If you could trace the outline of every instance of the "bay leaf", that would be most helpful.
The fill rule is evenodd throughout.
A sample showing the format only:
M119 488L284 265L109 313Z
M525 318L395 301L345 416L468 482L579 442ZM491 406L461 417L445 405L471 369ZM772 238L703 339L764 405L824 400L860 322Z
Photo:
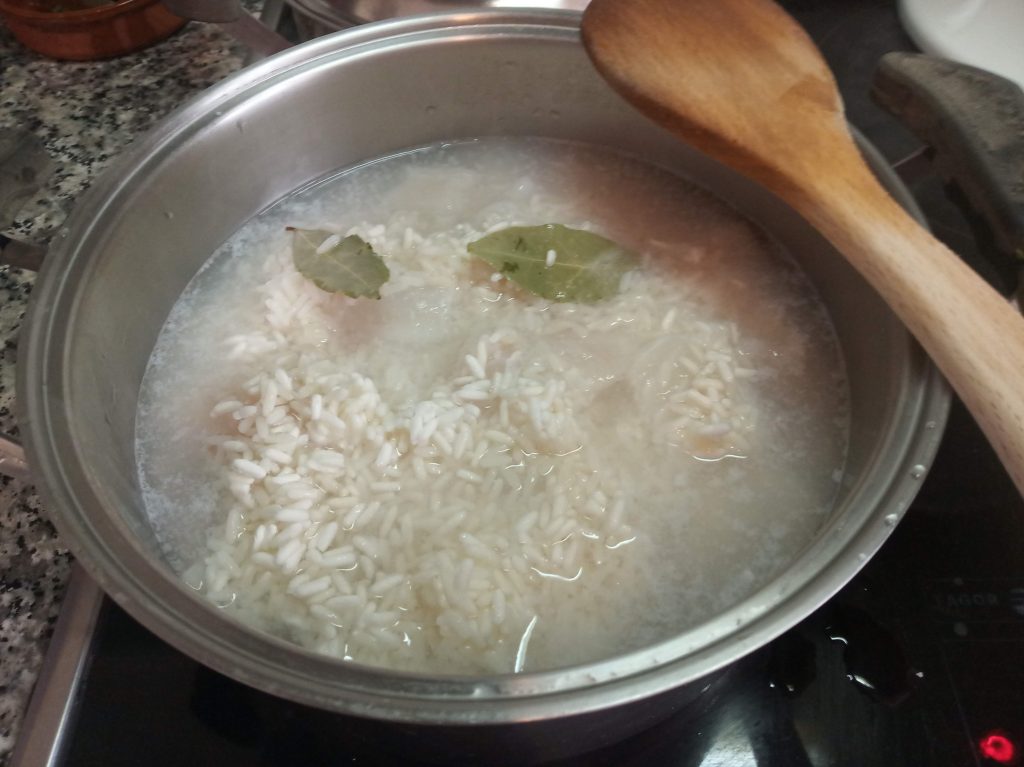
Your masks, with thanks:
M538 226L517 226L496 231L469 244L469 252L485 261L502 274L530 292L556 302L594 303L617 294L623 274L639 265L636 256L613 241L588 231L570 228L560 224L547 224Z
M357 235L350 235L338 240L336 244L325 249L321 247L329 238L338 236L333 233L321 230L308 230L288 227L293 236L292 249L293 263L298 271L324 291L343 294L352 298L365 297L380 299L379 288L390 278L390 273L382 258L374 251L371 245Z

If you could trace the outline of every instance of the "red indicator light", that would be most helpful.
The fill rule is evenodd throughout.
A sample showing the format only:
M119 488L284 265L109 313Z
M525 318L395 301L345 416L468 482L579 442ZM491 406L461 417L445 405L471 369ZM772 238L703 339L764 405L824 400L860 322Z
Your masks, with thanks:
M997 733L992 733L982 738L979 743L979 747L982 755L987 758L1002 764L1009 764L1014 760L1017 750L1014 743L1004 735Z

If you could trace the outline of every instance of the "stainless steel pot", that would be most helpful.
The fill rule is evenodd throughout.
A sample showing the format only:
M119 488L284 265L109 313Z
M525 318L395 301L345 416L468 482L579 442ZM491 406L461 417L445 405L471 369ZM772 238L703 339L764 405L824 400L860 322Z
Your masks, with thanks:
M54 243L33 294L19 373L20 418L30 462L56 523L80 561L114 599L156 634L200 661L249 685L317 707L399 724L402 732L437 733L442 726L471 730L515 760L510 741L532 749L548 744L554 755L586 750L637 731L684 705L699 705L719 671L796 623L833 595L884 541L916 490L939 441L949 396L937 373L880 299L825 242L777 199L673 139L628 108L594 73L578 40L578 15L569 12L477 12L412 18L360 27L307 43L253 66L208 91L164 121L92 187ZM183 585L164 560L139 498L133 448L136 400L147 359L171 306L204 261L244 221L293 189L338 168L406 148L444 140L497 134L547 136L613 146L692 177L769 230L798 257L829 306L845 353L852 393L853 431L840 502L811 545L796 555L785 573L713 620L652 647L599 663L544 673L475 678L390 673L316 656L230 620Z

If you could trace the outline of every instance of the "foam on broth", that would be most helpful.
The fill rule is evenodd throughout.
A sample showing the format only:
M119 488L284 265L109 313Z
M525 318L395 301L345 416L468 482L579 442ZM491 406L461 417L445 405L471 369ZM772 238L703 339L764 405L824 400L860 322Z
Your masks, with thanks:
M792 262L759 231L722 203L675 176L605 150L544 140L490 139L428 148L360 166L283 201L248 224L214 256L173 309L147 370L137 419L137 455L148 514L169 559L195 587L242 619L320 651L364 663L432 672L539 670L590 661L650 644L701 622L748 596L785 568L812 538L833 504L849 426L846 387L835 334L813 289ZM625 280L619 295L593 306L550 304L515 287L466 254L465 244L500 226L545 223L591 229L643 255L643 267ZM278 369L273 391L283 423L327 433L310 415L314 396L329 396L329 378L366 393L368 427L356 417L321 448L344 455L346 478L335 488L322 465L314 496L287 507L269 482L316 458L301 445L288 462L252 453L253 439L238 434L240 408L260 405ZM384 256L392 272L379 301L331 296L308 284L291 266L286 225L359 234ZM422 434L434 401L452 419L450 449L469 441L458 460ZM265 477L239 477L239 458L262 458ZM462 400L456 393L477 384L491 399ZM547 388L539 394L521 381L537 379ZM248 481L252 507L239 502ZM240 406L209 416L224 401ZM317 550L333 521L329 546Z

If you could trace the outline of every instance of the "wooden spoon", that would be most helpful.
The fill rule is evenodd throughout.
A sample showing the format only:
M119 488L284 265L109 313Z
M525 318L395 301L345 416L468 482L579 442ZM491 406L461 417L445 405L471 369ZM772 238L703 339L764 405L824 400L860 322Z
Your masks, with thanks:
M643 113L691 144L772 190L805 217L854 265L889 304L940 368L988 437L1020 492L1024 491L1024 319L961 260L914 221L877 182L850 136L835 81L820 53L801 27L771 0L592 0L582 20L583 42L603 78Z

